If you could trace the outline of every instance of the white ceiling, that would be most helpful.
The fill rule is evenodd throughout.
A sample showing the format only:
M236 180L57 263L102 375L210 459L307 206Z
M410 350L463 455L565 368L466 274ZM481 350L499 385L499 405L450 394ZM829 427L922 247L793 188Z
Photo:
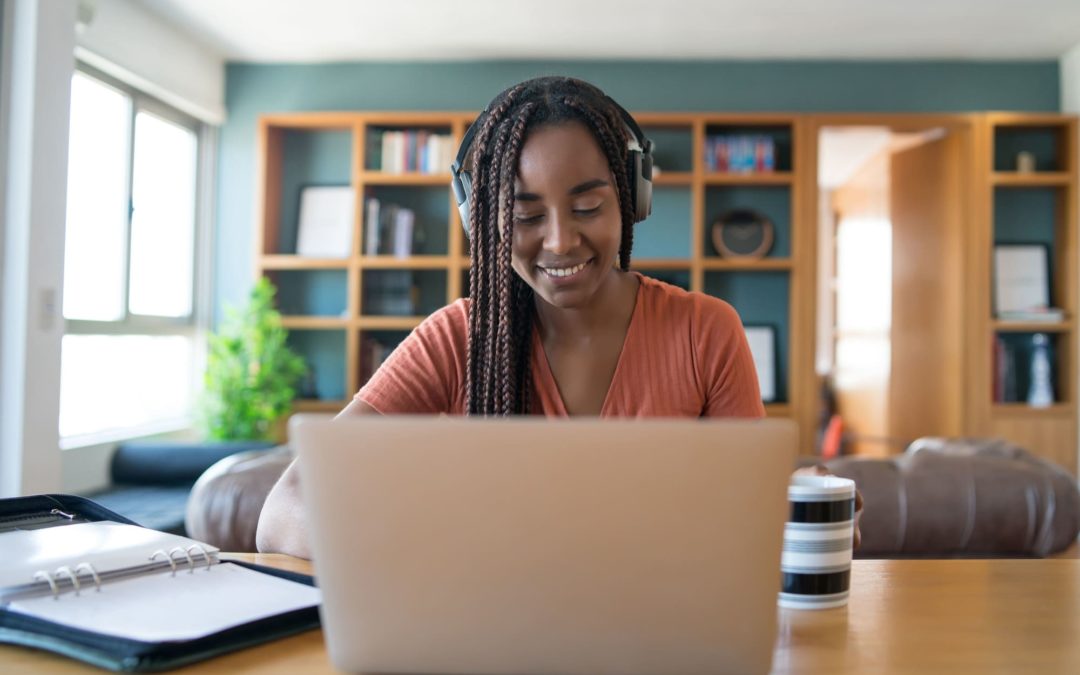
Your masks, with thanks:
M1080 0L537 0L525 3L508 0L137 0L234 61L275 62L312 62L369 60L574 59L1055 59L1080 43Z

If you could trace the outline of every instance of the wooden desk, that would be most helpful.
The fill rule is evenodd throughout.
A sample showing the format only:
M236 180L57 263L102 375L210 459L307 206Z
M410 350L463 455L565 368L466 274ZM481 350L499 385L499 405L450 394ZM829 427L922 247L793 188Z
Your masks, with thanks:
M1052 559L1044 560L944 560L854 561L851 598L848 608L822 611L781 610L773 673L1080 673L1080 559ZM335 672L328 661L320 630L221 657L174 672L226 673L247 672L292 674ZM103 672L63 658L16 647L0 647L0 669L5 673L98 673ZM307 573L311 570L308 562L282 556L238 555L234 557Z

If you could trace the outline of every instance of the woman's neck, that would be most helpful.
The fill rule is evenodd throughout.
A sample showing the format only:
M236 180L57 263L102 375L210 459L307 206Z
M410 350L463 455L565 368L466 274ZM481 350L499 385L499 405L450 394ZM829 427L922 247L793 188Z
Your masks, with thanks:
M612 269L586 306L571 308L557 307L534 295L537 311L540 336L546 343L553 339L560 341L588 341L591 337L616 329L624 331L629 324L637 298L639 279L635 274Z

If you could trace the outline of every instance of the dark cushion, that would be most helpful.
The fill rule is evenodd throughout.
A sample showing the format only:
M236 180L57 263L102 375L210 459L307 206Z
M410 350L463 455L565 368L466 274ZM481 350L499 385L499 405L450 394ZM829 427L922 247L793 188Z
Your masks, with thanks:
M195 442L130 441L119 444L111 460L111 479L113 484L153 485L169 485L192 484L213 464L225 457L243 451L273 447L274 443L264 441Z
M904 454L888 459L839 458L825 463L831 472L854 480L865 501L861 522L862 542L857 557L908 555L965 555L976 556L1021 555L1046 556L1071 546L1080 531L1080 497L1075 480L1066 470L1001 440L923 438L912 444Z
M259 516L269 492L292 460L292 456L285 447L272 450L256 450L233 455L218 462L197 481L191 491L185 520L188 536L211 544L229 552L256 552L255 537Z

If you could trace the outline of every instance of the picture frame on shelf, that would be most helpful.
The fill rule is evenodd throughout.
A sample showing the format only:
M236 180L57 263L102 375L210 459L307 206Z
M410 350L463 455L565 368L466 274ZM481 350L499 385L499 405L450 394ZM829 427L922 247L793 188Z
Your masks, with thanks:
M763 402L768 403L776 402L777 398L776 385L776 332L774 327L769 325L744 325L744 329L754 362L761 395Z
M999 244L994 246L994 315L1000 318L1023 313L1044 311L1050 306L1049 255L1048 246L1041 244Z
M309 185L300 187L296 250L298 256L318 258L348 258L351 252L354 209L354 192L350 185Z

